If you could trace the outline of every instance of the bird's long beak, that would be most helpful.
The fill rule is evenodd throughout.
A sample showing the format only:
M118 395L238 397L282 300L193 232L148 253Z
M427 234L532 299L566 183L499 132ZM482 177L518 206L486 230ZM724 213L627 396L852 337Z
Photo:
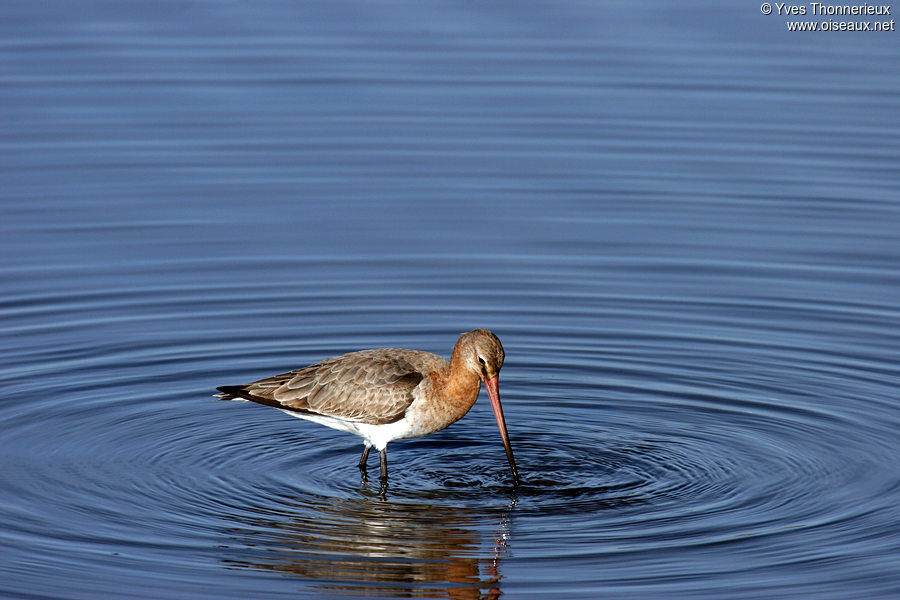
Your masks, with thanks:
M508 435L499 395L499 376L497 375L489 379L484 379L484 384L487 391L498 426L512 472L514 481L518 485L519 479L511 446Z

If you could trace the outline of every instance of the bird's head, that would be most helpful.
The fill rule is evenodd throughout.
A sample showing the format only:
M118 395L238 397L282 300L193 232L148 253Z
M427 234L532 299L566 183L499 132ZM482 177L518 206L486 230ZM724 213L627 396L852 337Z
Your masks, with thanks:
M517 485L519 480L514 458L500 401L499 388L499 373L504 363L505 353L499 339L491 331L479 328L462 334L454 350L454 358L458 355L467 369L477 374L483 382L488 394L506 452L513 476L514 481Z
M487 381L498 376L505 359L505 354L501 342L491 331L479 328L462 334L457 344L457 351L461 353L461 358L467 369L479 375L482 381Z

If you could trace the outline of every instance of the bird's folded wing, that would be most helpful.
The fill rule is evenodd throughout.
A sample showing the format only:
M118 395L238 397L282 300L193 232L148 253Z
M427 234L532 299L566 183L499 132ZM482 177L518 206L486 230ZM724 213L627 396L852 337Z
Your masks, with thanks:
M312 413L361 423L378 424L390 423L402 419L407 409L414 399L413 391L425 377L422 353L406 350L388 349L356 352L331 358L310 366L257 381L240 387L241 397L290 410Z

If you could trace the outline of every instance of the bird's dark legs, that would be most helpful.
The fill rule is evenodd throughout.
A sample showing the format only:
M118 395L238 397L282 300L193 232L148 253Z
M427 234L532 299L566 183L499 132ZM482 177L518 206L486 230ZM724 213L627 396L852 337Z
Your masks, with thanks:
M384 500L387 489L387 483L388 479L387 472L387 457L386 448L379 451L380 455L380 472L381 470L380 480L381 484L379 493ZM371 446L367 444L364 449L360 460L358 466L361 472L362 478L364 486L368 479L367 472L367 461Z
M365 472L367 467L366 468L369 453L371 446L367 445L364 448L364 449L360 460L358 466L361 471Z

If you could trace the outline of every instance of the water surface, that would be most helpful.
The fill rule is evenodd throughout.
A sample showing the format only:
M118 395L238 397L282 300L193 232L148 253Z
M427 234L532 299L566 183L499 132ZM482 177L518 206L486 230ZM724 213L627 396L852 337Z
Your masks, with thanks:
M896 34L789 34L777 16L761 16L758 6L653 3L519 3L485 8L467 4L13 2L5 11L0 60L3 152L0 216L1 356L0 593L17 598L429 597L706 598L884 598L900 596L900 411L896 403L900 338L900 56ZM507 349L500 389L523 484L514 489L490 409L483 397L466 418L437 435L390 445L391 479L385 495L358 475L359 440L255 405L212 401L215 386L246 382L351 350L387 345L448 354L460 331L492 328Z

